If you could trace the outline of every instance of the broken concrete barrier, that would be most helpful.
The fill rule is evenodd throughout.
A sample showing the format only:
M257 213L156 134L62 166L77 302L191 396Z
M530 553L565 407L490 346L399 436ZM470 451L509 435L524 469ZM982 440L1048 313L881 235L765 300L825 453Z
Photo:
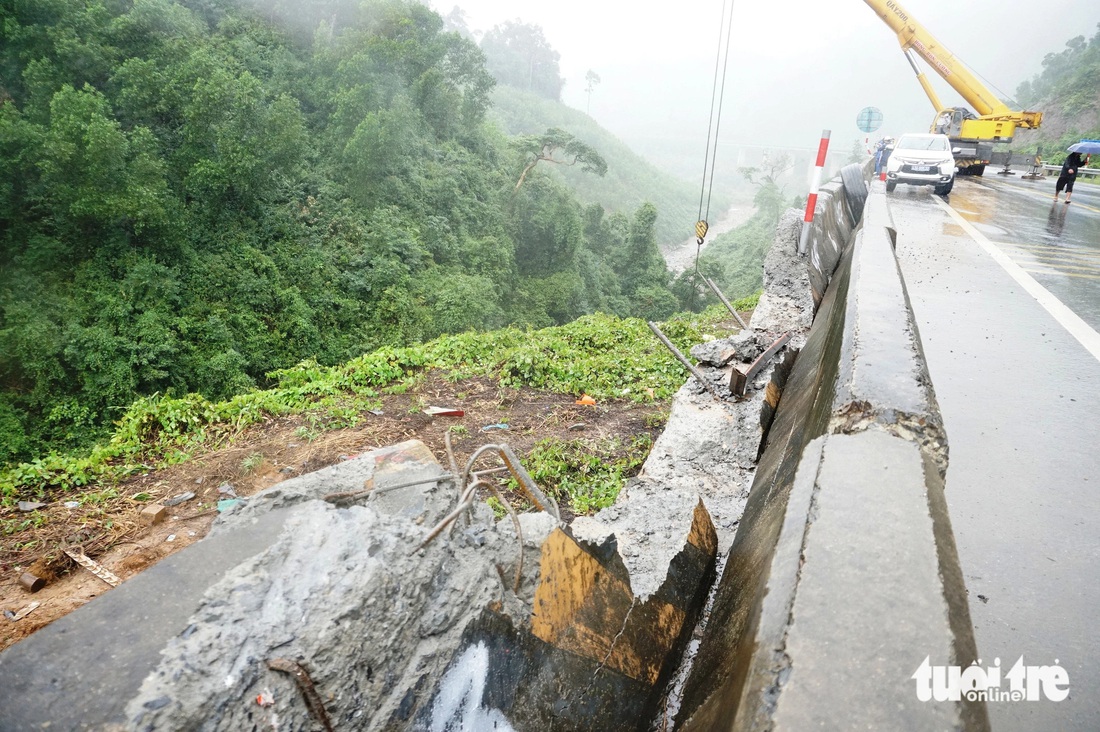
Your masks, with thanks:
M853 231L859 224L867 196L866 182L871 167L864 165L861 171L858 165L845 166L841 173L821 187L817 200L809 237L808 254L809 267L808 272L815 309L819 307Z
M666 546L677 545L662 573L663 581L642 596L620 553L617 535L598 522L586 522L591 541L574 537L571 531L556 527L542 545L538 584L529 625L489 608L470 625L430 704L422 706L414 728L436 730L479 730L633 732L645 728L656 711L663 688L676 666L713 577L717 538L706 510L698 500L683 534Z
M0 729L17 729L240 730L244 729L477 730L634 730L652 715L661 686L674 666L713 576L717 539L710 517L694 497L695 510L670 520L666 566L644 577L631 577L612 528L579 540L543 512L520 517L524 551L509 518L498 523L484 502L440 532L433 529L459 500L455 484L423 444L415 441L368 453L313 474L283 482L223 513L207 537L0 654ZM518 590L513 581L523 559Z
M807 340L788 377L688 683L675 728L687 731L832 728L941 730L989 728L984 702L920 702L912 676L927 657L934 664L967 666L977 658L968 606L943 493L946 441L905 288L893 252L893 239L884 198L876 193L868 200L864 223L844 251Z

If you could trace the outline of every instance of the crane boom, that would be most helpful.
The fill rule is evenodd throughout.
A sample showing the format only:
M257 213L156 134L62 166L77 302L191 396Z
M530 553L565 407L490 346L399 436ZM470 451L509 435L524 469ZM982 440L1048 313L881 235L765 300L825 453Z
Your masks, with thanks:
M1042 112L1012 110L973 75L964 64L918 22L895 0L863 0L896 34L903 52L916 74L919 82L935 108L937 116L931 131L945 133L964 151L959 172L981 174L992 150L992 142L1012 142L1016 128L1033 129L1041 126ZM913 57L915 53L976 109L977 115L965 108L945 108Z

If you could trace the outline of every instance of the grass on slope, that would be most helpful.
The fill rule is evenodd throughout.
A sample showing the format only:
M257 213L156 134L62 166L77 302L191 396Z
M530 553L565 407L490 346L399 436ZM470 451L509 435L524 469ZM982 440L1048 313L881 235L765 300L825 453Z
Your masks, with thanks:
M119 421L111 440L81 454L54 454L0 470L0 508L10 510L19 501L52 501L117 483L134 474L185 461L194 453L208 451L228 442L245 427L277 415L309 413L321 430L355 426L378 404L381 389L394 389L432 368L444 370L450 380L487 376L508 387L533 387L558 393L587 394L597 398L668 399L687 376L683 366L656 340L643 321L595 314L562 326L533 331L511 328L483 334L472 333L444 336L430 342L402 348L383 348L333 368L309 362L268 375L277 382L273 388L248 392L215 404L196 394L179 397L154 396L137 400ZM716 334L726 311L713 307L702 314L676 316L662 325L664 332L682 351L703 340L705 334ZM734 304L746 310L754 305L748 300Z

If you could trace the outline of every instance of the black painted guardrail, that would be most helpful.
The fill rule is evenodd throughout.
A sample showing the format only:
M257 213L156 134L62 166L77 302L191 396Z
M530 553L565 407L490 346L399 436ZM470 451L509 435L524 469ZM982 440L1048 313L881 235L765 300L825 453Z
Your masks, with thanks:
M786 381L748 501L685 692L676 729L690 731L778 729L989 729L984 702L919 700L914 674L924 664L966 667L977 658L972 625L943 490L947 456L946 438L905 287L894 253L894 236L884 194L871 194L862 212L866 188L857 165L821 189L809 262L818 310L811 332Z

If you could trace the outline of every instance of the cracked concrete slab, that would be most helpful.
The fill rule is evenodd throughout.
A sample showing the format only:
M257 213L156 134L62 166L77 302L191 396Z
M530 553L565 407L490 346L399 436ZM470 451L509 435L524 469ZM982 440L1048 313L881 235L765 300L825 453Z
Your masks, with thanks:
M942 473L947 454L942 425L893 250L884 201L870 197L864 219L833 273L810 334L793 366L773 420L745 512L720 581L710 621L685 689L677 730L800 729L825 726L900 727L911 729L989 729L983 702L918 703L910 676L929 653L941 664L966 666L977 657L965 591L944 500Z

